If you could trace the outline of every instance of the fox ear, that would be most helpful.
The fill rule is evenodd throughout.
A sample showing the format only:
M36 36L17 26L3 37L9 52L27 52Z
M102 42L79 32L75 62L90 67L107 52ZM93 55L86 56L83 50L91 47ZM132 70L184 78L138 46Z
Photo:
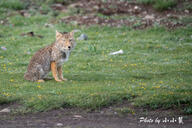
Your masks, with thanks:
M71 37L74 37L74 31L72 31L69 33Z
M56 30L56 39L60 38L62 35L61 33Z

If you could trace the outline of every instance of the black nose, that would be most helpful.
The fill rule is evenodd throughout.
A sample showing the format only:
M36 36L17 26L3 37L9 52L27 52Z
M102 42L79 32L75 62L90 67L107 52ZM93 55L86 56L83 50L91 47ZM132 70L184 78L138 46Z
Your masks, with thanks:
M68 46L69 50L71 47L72 46Z

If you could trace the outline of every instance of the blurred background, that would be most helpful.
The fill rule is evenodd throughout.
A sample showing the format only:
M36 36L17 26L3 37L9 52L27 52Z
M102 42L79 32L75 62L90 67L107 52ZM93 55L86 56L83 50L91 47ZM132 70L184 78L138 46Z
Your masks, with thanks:
M46 26L51 26L51 24L55 24L61 22L68 23L74 25L86 25L86 26L98 24L101 25L114 26L118 27L123 26L128 26L141 29L152 26L156 26L161 25L171 28L188 25L191 26L192 20L192 0L0 0L0 10L1 16L0 18L1 24L9 24L16 25L8 20L8 17L14 15L19 14L24 17L28 17L33 16L38 14L51 16L52 18Z

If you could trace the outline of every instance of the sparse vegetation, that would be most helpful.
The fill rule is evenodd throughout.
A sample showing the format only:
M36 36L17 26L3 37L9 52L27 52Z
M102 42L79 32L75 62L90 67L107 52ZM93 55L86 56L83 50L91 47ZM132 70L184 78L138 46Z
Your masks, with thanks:
M121 116L121 114L124 115L129 114L133 114L134 116L135 112L132 108L126 107L122 107L124 108L116 108L115 111L117 111Z

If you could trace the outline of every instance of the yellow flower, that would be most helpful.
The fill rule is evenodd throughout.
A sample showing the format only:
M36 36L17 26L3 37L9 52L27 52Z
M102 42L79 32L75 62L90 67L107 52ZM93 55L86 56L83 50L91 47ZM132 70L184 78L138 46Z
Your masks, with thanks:
M14 80L12 79L10 79L10 82L14 82Z
M132 66L136 66L138 64L129 64Z
M145 90L146 88L142 86L141 88Z
M37 98L42 99L42 96L40 95L37 96L39 97Z
M141 85L146 86L146 83L140 83Z
M2 94L6 96L10 96L10 94L5 92L3 93Z
M156 86L155 88L160 88L160 86Z
M41 89L42 88L39 84L37 87L37 88Z
M57 95L62 95L62 93L60 92L56 92Z
M164 82L162 81L158 82L161 84Z

